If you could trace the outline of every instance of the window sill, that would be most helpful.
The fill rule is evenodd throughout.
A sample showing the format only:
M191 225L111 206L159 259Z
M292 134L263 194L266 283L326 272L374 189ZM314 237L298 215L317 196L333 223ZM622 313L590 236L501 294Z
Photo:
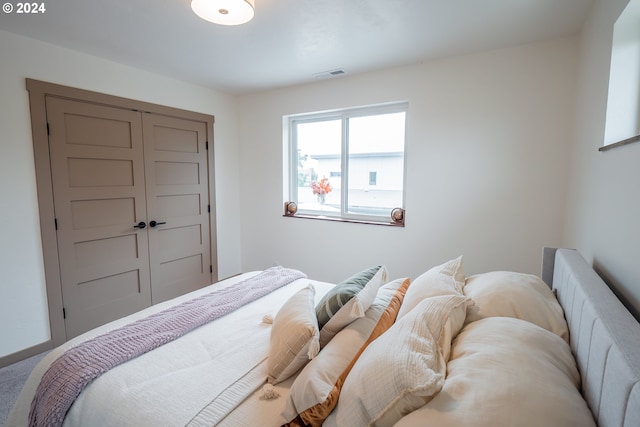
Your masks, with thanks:
M404 228L404 221L402 222L383 221L352 219L337 217L331 217L319 215L304 214L300 214L296 213L295 215L287 214L283 215L283 217L292 218L297 218L328 221L336 222L351 223L364 224L384 226L399 227Z
M640 135L636 135L627 139L603 146L599 148L599 151L603 152L615 148L630 144L636 142L640 142Z

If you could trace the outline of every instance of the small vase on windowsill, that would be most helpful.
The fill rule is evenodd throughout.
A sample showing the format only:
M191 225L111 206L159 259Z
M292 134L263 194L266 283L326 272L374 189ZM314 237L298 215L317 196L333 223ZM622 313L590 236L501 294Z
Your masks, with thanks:
M319 204L325 204L326 198L326 194L317 194L317 200Z

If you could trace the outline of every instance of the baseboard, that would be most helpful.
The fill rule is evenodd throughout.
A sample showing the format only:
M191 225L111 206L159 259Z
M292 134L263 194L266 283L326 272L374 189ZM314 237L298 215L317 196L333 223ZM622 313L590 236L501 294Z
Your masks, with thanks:
M46 342L39 344L17 352L8 355L0 358L0 368L4 367L23 360L36 355L53 348L53 345L51 341L46 341Z

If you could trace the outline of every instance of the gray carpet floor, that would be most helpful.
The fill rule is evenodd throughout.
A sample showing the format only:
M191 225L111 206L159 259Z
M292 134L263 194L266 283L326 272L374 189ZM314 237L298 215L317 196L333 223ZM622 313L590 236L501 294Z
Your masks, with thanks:
M16 400L28 376L37 363L41 360L47 352L34 356L23 361L1 368L0 369L0 426L4 426L10 411Z

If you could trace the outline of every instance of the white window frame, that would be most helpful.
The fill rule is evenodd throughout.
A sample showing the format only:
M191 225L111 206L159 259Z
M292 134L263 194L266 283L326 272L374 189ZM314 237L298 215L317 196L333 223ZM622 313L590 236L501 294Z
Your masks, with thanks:
M334 220L350 222L362 222L366 223L404 226L404 211L406 192L406 128L408 108L408 102L396 102L390 103L311 113L297 114L283 117L284 140L285 150L285 169L284 173L285 185L285 216ZM402 221L392 220L390 208L388 215L356 214L347 212L349 193L348 189L349 161L348 121L350 118L388 114L405 112L405 139L403 149L402 205L396 207L402 210ZM322 120L342 120L341 162L340 179L342 188L340 206L340 212L333 213L329 212L297 208L298 194L298 158L296 125L300 123L324 121ZM290 202L295 202L297 211L293 214L287 210Z

